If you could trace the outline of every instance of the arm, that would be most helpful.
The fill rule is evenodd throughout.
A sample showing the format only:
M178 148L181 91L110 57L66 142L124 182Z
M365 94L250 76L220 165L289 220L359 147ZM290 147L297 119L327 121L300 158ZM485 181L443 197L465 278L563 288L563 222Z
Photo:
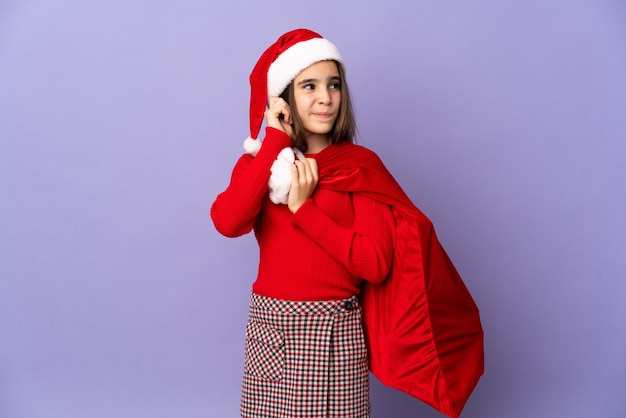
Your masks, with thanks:
M341 226L317 207L312 199L307 200L293 216L292 222L301 229L334 258L347 268L350 273L373 283L380 283L385 279L389 272L392 263L394 244L394 221L390 207L360 194L352 194L355 213L355 220L352 228L346 228Z
M239 159L233 170L230 183L226 190L218 195L211 208L211 217L217 230L222 234L229 237L236 237L250 232L260 210L262 199L268 192L268 183L271 166L280 151L284 148L292 145L291 137L281 131L268 126L263 144L256 157L245 154Z

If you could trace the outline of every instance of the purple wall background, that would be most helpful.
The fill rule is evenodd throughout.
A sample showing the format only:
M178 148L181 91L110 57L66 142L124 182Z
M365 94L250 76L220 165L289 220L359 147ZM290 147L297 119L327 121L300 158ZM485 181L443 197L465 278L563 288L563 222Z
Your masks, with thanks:
M363 143L378 153L417 205L433 219L441 239L480 306L486 335L486 372L465 408L464 417L621 417L626 409L626 303L626 5L616 0L559 1L385 2L269 2L54 1L4 0L0 5L0 255L0 416L10 418L237 417L247 299L255 268L255 242L251 236L231 241L215 233L208 215L210 202L225 185L248 128L248 74L260 52L284 31L305 25L319 31L339 45L348 67ZM374 417L441 417L421 402L372 382Z

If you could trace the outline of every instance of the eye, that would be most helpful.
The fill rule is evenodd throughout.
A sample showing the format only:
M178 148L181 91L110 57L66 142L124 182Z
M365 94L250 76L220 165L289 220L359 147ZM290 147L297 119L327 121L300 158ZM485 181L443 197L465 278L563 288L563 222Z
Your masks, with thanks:
M340 90L341 86L340 82L334 82L329 85L329 86L331 89Z
M310 83L306 84L305 83L302 87L303 89L308 90L314 90L314 84Z

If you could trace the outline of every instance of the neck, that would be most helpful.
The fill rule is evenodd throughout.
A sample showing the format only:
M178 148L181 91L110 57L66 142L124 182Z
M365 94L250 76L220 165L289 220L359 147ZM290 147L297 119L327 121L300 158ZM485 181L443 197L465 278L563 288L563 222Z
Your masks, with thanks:
M324 135L311 135L306 138L307 146L307 154L316 154L318 153L328 146L330 142L328 136Z

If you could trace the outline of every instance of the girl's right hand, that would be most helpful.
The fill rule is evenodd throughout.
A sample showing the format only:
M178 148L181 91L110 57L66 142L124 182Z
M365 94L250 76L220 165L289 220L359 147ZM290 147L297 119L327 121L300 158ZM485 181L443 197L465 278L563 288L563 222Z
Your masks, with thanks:
M292 180L287 203L289 209L292 213L296 213L299 208L311 197L319 181L319 176L317 162L314 158L306 158L303 160L296 160L291 169Z
M269 102L269 108L266 110L265 115L267 126L280 130L287 134L293 140L295 136L293 128L293 120L291 116L291 110L289 106L282 98L276 97L270 97Z

